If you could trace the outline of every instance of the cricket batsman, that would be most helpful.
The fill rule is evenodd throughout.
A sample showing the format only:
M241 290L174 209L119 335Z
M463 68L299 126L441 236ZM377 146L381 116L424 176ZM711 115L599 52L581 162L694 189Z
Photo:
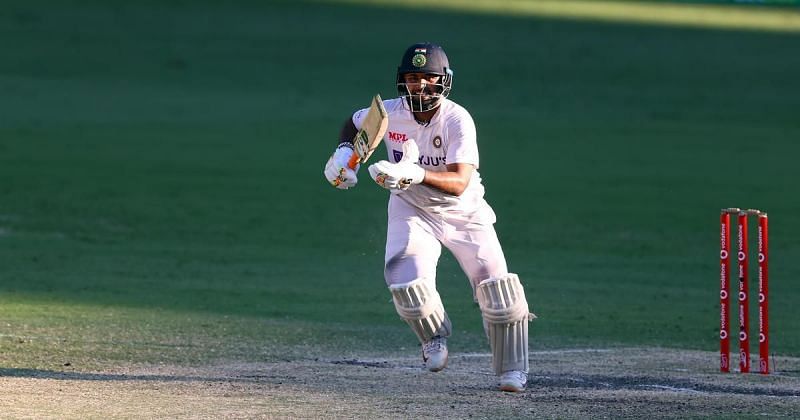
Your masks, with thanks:
M494 228L495 213L484 198L484 189L479 172L479 157L475 125L469 111L448 98L453 84L453 72L442 46L429 43L416 43L404 52L396 74L397 98L382 101L389 121L383 140L389 157L369 166L369 175L377 184L389 191L384 277L398 314L409 326L422 344L422 357L427 369L436 372L445 368L448 361L447 339L453 330L436 286L436 269L443 245L453 254L468 278L480 310L492 353L492 364L502 391L519 392L524 390L529 370L528 323L533 317L529 310L523 286L516 274L509 273L505 257ZM359 164L353 168L348 165L354 152L353 141L363 122L368 109L361 109L345 122L339 137L340 143L326 165L324 173L328 181L338 189L356 187Z

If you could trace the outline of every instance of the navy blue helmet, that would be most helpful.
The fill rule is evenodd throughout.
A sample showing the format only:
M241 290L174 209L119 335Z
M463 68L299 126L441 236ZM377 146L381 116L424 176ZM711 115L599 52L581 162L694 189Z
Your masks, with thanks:
M405 98L412 111L417 112L432 110L439 106L442 100L448 96L451 90L453 75L447 56L441 46L430 43L416 43L408 48L403 55L401 62L397 70L397 87L399 96ZM408 73L421 73L441 76L438 83L428 86L425 92L410 92L403 76Z

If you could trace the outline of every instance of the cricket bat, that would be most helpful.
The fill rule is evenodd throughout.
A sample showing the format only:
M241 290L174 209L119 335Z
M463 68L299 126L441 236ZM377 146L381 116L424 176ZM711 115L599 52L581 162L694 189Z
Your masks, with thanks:
M348 163L348 167L354 170L358 164L366 162L371 155L377 148L381 142L388 126L388 115L379 94L374 96L361 128L353 139L354 149L354 153Z

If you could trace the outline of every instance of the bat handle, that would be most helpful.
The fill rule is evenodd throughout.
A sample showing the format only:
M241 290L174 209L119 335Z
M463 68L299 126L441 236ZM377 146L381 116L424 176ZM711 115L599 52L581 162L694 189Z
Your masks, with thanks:
M360 159L357 153L353 153L347 164L347 165L350 169L355 170L359 163Z

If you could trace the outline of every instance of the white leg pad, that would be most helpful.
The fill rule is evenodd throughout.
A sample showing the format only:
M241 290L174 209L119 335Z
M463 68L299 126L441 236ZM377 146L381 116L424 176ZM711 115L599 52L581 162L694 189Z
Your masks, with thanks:
M450 335L450 323L445 313L441 299L432 281L422 278L407 283L394 285L389 287L398 315L407 322L422 344L439 335L445 337Z
M529 311L523 288L516 274L510 273L505 278L493 278L482 281L478 286L476 290L477 299L482 313L493 356L493 368L498 375L510 370L519 370L527 373L529 369L528 330L528 323L535 317Z

